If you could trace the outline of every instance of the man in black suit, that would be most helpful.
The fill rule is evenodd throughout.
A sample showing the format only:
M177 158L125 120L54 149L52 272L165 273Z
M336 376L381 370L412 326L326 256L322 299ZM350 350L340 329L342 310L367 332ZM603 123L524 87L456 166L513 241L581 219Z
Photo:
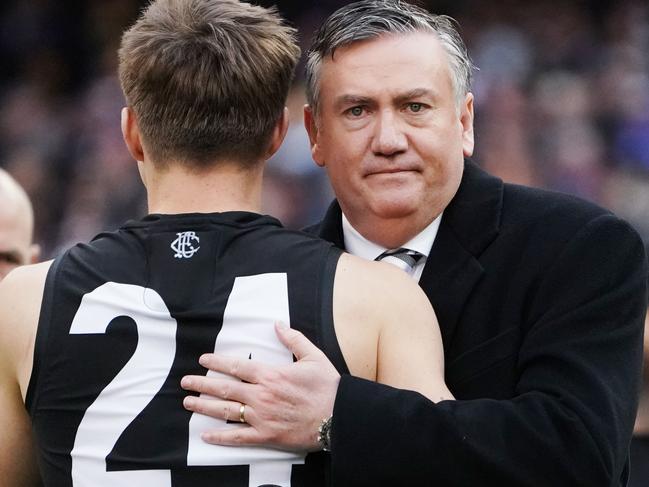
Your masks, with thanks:
M572 197L503 183L466 160L473 152L473 97L468 88L472 68L464 45L449 19L397 1L369 0L351 4L334 13L318 31L308 59L309 104L304 113L315 162L326 168L337 196L322 222L310 230L352 252L373 259L387 249L408 248L421 254L413 272L437 312L444 342L447 384L458 400L435 404L413 392L398 390L345 375L336 383L305 340L296 334L293 348L300 361L282 368L259 370L255 364L239 364L247 370L228 370L223 359L214 355L208 365L214 369L246 377L253 368L260 380L227 388L216 379L196 383L196 390L254 405L257 419L245 433L206 432L205 441L226 444L269 443L290 449L300 447L315 449L330 439L333 486L398 485L600 486L625 485L628 477L628 451L639 391L647 269L642 242L630 226L605 210ZM196 401L191 409L219 417L222 402Z

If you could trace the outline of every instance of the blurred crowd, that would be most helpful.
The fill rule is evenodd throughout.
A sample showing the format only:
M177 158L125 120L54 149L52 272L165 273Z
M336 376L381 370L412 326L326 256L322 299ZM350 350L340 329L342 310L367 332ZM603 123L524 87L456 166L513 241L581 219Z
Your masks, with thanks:
M455 17L477 67L473 87L476 98L476 151L474 161L507 181L576 194L608 208L629 221L649 243L649 9L647 0L587 0L539 1L432 0L416 2L435 12ZM0 5L0 164L24 187L34 204L36 240L45 259L54 257L66 247L146 213L145 194L135 167L123 144L119 127L120 109L124 103L116 74L117 50L123 29L134 21L145 0L4 0ZM299 228L318 219L333 196L324 172L313 163L302 123L303 61L288 101L293 121L284 146L268 165L264 196L265 212L278 217L289 227ZM265 6L274 4L299 29L301 46L306 51L314 28L334 9L348 2L337 0L310 2L258 1ZM646 382L636 432L634 465L649 470L649 367L645 367ZM642 474L633 485L642 485Z
M465 1L419 2L434 12L449 14L458 20L477 70L473 87L476 98L476 162L508 181L577 194L609 208L632 223L649 241L649 55L649 4L646 0L594 1L584 2ZM126 219L146 214L144 192L120 136L119 115L123 100L116 75L116 52L123 29L132 22L145 2L134 0L24 0L2 2L0 13L0 164L24 186L34 202L37 240L46 259L77 241L86 241L101 230L113 228ZM292 126L281 152L269 163L264 199L265 211L280 218L290 228L316 221L332 197L324 172L311 161L308 142L302 126L303 69L301 65L288 104L292 111ZM344 1L258 1L265 6L274 4L299 29L301 43L305 51L315 26Z

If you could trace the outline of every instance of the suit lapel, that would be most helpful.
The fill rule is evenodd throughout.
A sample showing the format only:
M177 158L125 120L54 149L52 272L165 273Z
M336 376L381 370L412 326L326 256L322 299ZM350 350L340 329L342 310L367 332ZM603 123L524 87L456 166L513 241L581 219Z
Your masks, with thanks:
M475 257L464 248L449 226L445 224L443 217L433 248L425 266L419 283L432 304L438 319L446 353L451 349L452 340L462 308L466 300L483 273L483 268Z
M326 240L332 243L341 249L345 250L344 241L344 236L342 226L342 211L336 199L334 200L329 207L322 221L317 225L306 229L306 232L313 233Z
M461 185L456 195L444 212L440 228L420 280L420 284L431 302L437 314L446 353L452 349L452 341L464 304L482 275L484 270L478 259L482 253L498 234L501 216L503 185L502 181L487 174L471 163L467 161Z

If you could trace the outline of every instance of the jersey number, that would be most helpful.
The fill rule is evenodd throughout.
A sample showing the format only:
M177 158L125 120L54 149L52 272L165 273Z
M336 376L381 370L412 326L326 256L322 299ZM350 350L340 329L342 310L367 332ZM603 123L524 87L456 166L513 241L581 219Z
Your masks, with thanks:
M146 486L171 487L171 470L157 470L107 471L106 460L122 433L153 399L165 382L171 370L176 351L176 323L160 295L151 289L135 285L107 282L84 296L71 325L70 334L103 334L112 320L121 316L128 316L136 322L138 339L135 351L126 364L87 409L77 431L72 452L72 478L74 487L90 486L95 487ZM236 278L224 312L223 323L214 346L214 352L226 355L248 357L250 351L259 362L274 364L292 363L292 354L277 340L272 323L277 320L290 324L286 274L273 273ZM292 464L304 464L304 456L265 448L209 446L200 439L200 433L207 429L246 427L193 413L189 423L188 466L249 465L249 487L257 487L263 484L290 487ZM218 375L209 371L208 376Z

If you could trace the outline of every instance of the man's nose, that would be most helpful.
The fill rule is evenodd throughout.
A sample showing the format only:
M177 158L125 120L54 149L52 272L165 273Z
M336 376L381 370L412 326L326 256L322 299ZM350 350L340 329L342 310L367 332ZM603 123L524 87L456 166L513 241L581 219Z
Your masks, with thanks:
M376 122L375 132L372 143L372 150L376 155L391 156L404 151L407 149L407 138L400 124L398 117L390 110L382 111Z

